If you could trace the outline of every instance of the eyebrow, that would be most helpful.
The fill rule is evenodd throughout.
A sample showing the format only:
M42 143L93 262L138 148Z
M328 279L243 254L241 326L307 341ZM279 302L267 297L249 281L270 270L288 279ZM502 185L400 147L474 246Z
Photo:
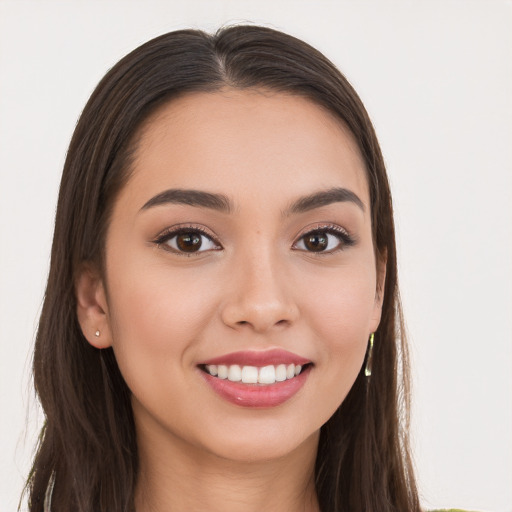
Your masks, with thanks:
M327 190L314 193L300 198L293 202L289 208L284 212L284 216L295 213L301 213L339 202L350 202L355 204L364 212L365 208L361 199L353 192L345 188L336 187Z
M230 213L232 210L231 202L227 197L221 194L205 192L206 191L179 189L169 189L158 194L146 202L140 210L146 210L152 207L168 204L179 204L212 209L225 213Z
M198 190L188 189L168 189L158 194L147 201L140 210L146 210L153 207L168 204L179 204L211 209L224 213L229 213L233 211L233 207L229 198L223 194L213 193ZM283 212L283 216L288 216L297 213L302 213L338 202L350 202L355 204L364 212L365 208L363 203L359 197L353 192L347 189L338 187L322 191L298 198Z

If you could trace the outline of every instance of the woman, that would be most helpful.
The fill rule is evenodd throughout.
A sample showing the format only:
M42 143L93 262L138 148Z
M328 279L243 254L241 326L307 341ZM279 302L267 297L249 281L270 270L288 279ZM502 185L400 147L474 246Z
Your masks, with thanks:
M86 105L71 141L61 183L48 284L37 337L34 360L34 382L47 418L28 484L31 511L130 511L191 510L420 511L408 445L408 363L398 294L392 205L384 164L372 125L354 89L322 54L291 36L262 27L240 26L223 29L213 36L197 31L179 31L156 38L130 53L107 73Z

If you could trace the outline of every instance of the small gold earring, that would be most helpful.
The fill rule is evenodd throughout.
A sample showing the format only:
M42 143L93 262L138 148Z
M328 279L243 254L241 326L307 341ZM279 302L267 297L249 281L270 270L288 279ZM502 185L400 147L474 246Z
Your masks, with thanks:
M96 330L95 335L96 337L100 337L100 330Z
M365 375L366 377L370 377L372 373L372 357L373 353L374 337L374 333L371 333L369 340L369 343L367 355L365 370Z

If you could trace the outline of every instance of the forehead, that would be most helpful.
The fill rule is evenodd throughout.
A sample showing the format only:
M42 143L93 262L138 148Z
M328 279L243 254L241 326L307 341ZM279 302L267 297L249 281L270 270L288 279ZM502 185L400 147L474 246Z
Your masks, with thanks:
M140 132L133 167L133 173L129 183L141 195L149 196L170 187L197 188L225 193L247 191L270 197L270 189L278 194L295 191L298 195L311 192L311 188L328 188L332 186L342 186L352 188L366 204L368 197L365 167L358 147L352 134L340 120L323 108L303 97L257 89L241 90L227 88L219 91L191 93L173 100L157 110L146 122Z

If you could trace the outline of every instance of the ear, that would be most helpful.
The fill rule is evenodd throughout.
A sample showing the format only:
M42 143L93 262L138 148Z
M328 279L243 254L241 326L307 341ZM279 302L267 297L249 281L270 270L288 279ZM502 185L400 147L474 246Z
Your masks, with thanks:
M105 289L99 272L91 264L83 264L80 269L75 280L75 291L77 302L77 317L84 336L91 345L97 348L102 349L110 347L112 343L112 340Z
M386 278L387 256L387 251L382 254L377 254L376 259L376 289L374 307L372 318L372 323L371 332L375 332L379 325L381 318Z

